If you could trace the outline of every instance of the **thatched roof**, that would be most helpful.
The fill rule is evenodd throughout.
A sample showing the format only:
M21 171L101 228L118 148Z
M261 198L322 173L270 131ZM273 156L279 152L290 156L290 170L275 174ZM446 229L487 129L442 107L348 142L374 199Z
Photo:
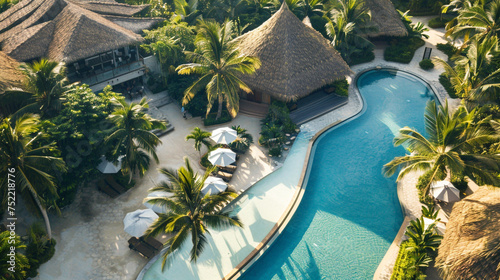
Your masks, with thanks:
M282 100L291 100L303 97L324 85L343 78L350 73L349 67L339 54L320 33L302 23L289 9L285 2L278 12L259 27L237 38L236 41L240 49L241 54L258 57L262 64L255 74L242 76L242 80L255 92L265 93Z
M19 63L13 59L9 57L4 53L0 51L0 93L4 92L8 88L16 87L18 88L22 86L23 74L19 71L18 66L19 68Z
M117 11L112 14L119 14L121 8L142 9L143 5L136 8L129 5L112 2L93 2L83 1L77 2L65 0L23 0L0 15L0 45L2 50L12 57L19 61L26 61L43 57L62 62L71 62L121 47L136 44L144 39L134 32L140 32L144 29L150 27L159 21L159 19L149 19L120 17L108 15L100 15L82 7L89 3L99 3L99 5L108 5ZM105 19L106 16L116 20Z
M451 279L455 280L466 279L500 279L500 190L481 187L478 191L459 202L454 205L447 227L445 235L439 248L436 263L444 277L443 279Z
M399 13L395 10L394 6L390 0L365 0L366 5L370 9L372 17L372 23L378 27L378 32L369 34L370 37L387 36L393 36L400 37L407 36L408 34L407 30L400 17Z
M148 8L151 5L131 5L114 2L108 1L74 1L79 5L84 8L97 13L105 15L130 16L141 12Z
M144 30L152 28L156 24L160 22L166 20L162 18L136 18L132 17L112 16L104 15L103 17L108 20L122 27L132 31L139 34Z

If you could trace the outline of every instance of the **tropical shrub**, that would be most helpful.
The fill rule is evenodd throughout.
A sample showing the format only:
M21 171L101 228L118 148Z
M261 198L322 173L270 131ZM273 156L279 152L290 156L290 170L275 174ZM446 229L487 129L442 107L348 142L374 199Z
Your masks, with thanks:
M375 59L375 55L372 48L368 48L356 53L351 54L350 58L351 60L349 64L351 66L355 65L369 62L374 60Z
M447 55L448 56L448 60L454 55L458 53L458 49L452 44L448 42L449 43L444 44L440 43L437 44L437 49L441 51Z
M386 61L390 61L408 64L412 59L416 50L424 45L426 43L422 39L414 37L405 37L403 38L399 38L391 40L390 45L384 51L384 58Z
M426 191L426 187L430 184L430 180L432 175L432 170L429 170L419 177L416 187L418 191L419 201L424 204L429 205L430 205L434 203L433 199ZM438 178L440 179L444 179L444 174Z
M444 28L446 24L450 19L448 18L440 17L436 17L429 20L428 25L429 27L434 28Z
M49 239L45 231L41 225L35 223L30 227L29 232L29 239L26 251L26 256L29 260L30 267L27 273L27 277L35 277L38 273L37 271L40 266L50 260L53 256L55 252L55 248L56 242L54 239Z
M419 62L419 66L424 70L429 70L433 68L434 68L434 63L429 59L425 59Z
M229 146L234 152L242 154L246 153L250 147L250 146L253 142L253 137L249 132L248 134L246 129L242 128L238 125L239 126L232 126L232 129L236 130L238 134L238 138L236 140L229 144Z
M269 151L269 155L273 157L277 157L281 155L282 153L282 148L281 146L277 146L277 147L270 148Z
M415 245L412 240L406 240L401 243L399 248L399 252L394 266L392 275L390 280L404 280L417 279L416 261L411 252L408 248Z
M221 116L218 120L217 117L217 113L212 113L208 114L204 120L204 124L205 126L209 126L229 122L233 119L232 118L227 110L222 110Z

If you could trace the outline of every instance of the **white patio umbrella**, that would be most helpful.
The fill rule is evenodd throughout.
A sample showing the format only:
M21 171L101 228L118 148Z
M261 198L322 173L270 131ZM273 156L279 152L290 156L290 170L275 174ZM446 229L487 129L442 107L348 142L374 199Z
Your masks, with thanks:
M151 224L159 217L153 210L149 209L138 209L138 210L128 213L123 220L124 224L124 230L128 233L133 236L138 237L142 236Z
M442 235L445 233L446 229L446 225L443 223L439 222L435 220L424 217L423 219L424 221L424 228L427 229L431 224L435 223L437 225L434 227L434 231L438 234Z
M449 202L459 201L460 199L460 193L458 189L452 185L452 183L448 181L437 181L439 182L434 182L431 184L430 191L431 195L437 199L442 201Z
M212 135L210 138L219 144L228 144L236 140L237 136L237 131L233 129L226 127L222 127L224 128L219 128L212 131Z
M118 163L116 164L113 163L106 160L105 156L103 156L99 159L101 159L101 163L96 168L104 174L113 174L117 173L121 170L122 164L122 160L124 156L120 156L118 159Z
M204 186L201 191L204 195L209 194L216 194L225 191L227 188L227 183L225 183L222 179L217 177L210 176L204 181Z
M160 206L146 201L142 204L144 205L148 208L152 210L157 213L166 213L166 206ZM162 191L155 191L148 194L147 198L169 197L171 197L174 195L173 194L168 192Z
M208 160L214 165L225 166L229 165L234 162L235 162L236 158L236 153L229 149L222 148L218 148L218 149L209 153Z

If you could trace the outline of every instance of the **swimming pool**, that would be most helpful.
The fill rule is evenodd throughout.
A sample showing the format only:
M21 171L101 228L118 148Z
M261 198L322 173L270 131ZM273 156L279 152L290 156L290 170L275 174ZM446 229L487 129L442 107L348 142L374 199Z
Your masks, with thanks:
M422 81L409 74L393 70L373 70L363 74L356 80L359 90L365 101L365 108L361 115L349 122L329 130L317 139L313 148L305 194L292 219L270 248L239 279L247 280L286 279L371 279L376 269L397 233L404 219L397 196L395 178L384 178L381 172L382 166L397 156L405 155L402 147L394 148L391 142L401 126L409 126L423 131L423 113L427 101L434 97L431 89Z

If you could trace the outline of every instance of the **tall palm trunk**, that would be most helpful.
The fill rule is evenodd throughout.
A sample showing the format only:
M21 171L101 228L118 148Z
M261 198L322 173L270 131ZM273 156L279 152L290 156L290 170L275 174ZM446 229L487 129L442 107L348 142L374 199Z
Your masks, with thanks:
M30 191L32 196L34 200L39 208L45 223L47 234L50 241L52 238L51 231L51 227L47 212L46 210L42 205L36 194L31 190Z
M216 118L217 121L221 116L222 112L223 100L223 96L221 95L219 95L218 99L219 103L218 110Z

